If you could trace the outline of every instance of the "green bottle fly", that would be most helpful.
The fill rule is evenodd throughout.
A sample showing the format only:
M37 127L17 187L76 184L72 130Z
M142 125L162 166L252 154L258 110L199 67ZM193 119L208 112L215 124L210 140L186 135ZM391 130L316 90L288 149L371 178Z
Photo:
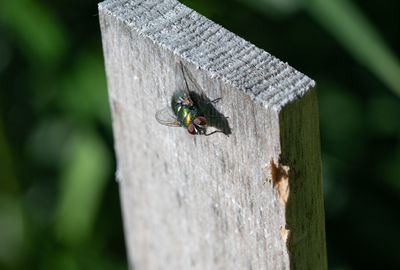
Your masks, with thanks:
M186 128L190 134L195 135L210 135L214 133L206 134L207 121L196 105L191 98L188 85L185 74L186 73L194 85L198 85L194 80L192 76L187 69L183 67L181 62L181 68L185 82L186 86L186 90L179 90L174 93L171 100L171 108L167 108L157 111L155 116L157 121L162 124L168 126L181 126ZM171 109L174 115L171 115Z

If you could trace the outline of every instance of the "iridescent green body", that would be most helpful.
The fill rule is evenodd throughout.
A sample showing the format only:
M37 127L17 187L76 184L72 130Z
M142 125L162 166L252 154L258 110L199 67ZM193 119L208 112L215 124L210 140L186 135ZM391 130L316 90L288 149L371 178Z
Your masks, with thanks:
M183 91L179 91L175 92L171 100L171 106L177 119L181 125L187 128L192 122L195 118L199 116L199 111L194 105L190 106L186 105L185 99L187 98L185 92Z

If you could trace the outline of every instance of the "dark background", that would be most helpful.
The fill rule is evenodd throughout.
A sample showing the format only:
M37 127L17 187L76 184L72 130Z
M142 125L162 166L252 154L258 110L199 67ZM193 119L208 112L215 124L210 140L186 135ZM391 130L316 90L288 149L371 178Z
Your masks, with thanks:
M0 0L0 269L127 269L117 184L114 179L115 165L112 136L96 1L86 0L65 1L33 0ZM328 259L330 269L400 269L399 244L400 214L400 67L399 63L400 39L399 1L343 1L310 1L205 0L183 2L209 18L281 59L316 80L318 85Z

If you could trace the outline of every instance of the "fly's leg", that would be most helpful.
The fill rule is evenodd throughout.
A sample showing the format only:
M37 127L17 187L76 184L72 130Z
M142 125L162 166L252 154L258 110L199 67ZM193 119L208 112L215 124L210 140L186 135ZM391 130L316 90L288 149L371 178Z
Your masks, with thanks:
M218 102L223 98L220 97L215 99L211 101L210 102L210 103L214 103L214 104Z
M223 133L223 132L219 130L216 130L212 132L207 134L204 134L204 136L208 136L212 135L216 133Z
M224 118L229 118L229 116L207 116L207 118L221 118L226 119Z

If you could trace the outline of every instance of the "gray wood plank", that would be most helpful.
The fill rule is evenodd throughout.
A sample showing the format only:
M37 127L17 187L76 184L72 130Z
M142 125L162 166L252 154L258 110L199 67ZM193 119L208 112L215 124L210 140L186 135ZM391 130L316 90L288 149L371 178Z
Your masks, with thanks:
M326 257L319 140L318 113L315 82L290 66L174 0L156 1L142 1L110 0L99 3L99 13L118 168L117 174L119 181L129 262L131 269L326 269ZM172 94L184 85L179 68L180 62L192 75L202 90L191 89L194 95L203 93L208 99L223 98L213 107L225 117L231 131L229 136L219 133L209 136L192 136L183 128L161 126L154 117L156 111L169 105Z

